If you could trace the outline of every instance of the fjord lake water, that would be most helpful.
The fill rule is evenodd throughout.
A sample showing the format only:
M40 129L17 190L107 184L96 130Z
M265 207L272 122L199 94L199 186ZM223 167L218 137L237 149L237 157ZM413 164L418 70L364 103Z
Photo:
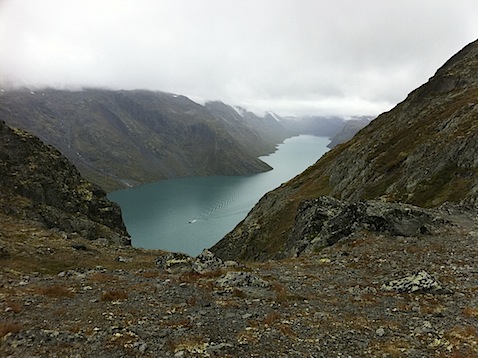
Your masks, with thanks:
M109 194L108 198L120 205L126 227L131 236L133 246L138 247L186 253L195 257L205 248L213 246L240 222L264 194L292 178L317 161L328 149L329 138L307 135L289 138L279 145L274 153L259 158L271 166L273 170L263 173L245 176L224 176L192 177L166 180L133 188L116 191Z

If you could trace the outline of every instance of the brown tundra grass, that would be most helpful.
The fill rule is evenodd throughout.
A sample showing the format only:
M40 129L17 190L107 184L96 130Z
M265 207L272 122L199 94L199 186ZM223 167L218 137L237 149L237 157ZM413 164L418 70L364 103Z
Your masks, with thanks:
M468 307L464 308L463 312L465 316L466 317L470 318L471 317L478 317L478 308L472 307Z
M74 293L70 290L60 285L51 285L53 286L36 287L35 290L36 293L52 298L73 297L74 297Z
M19 332L22 328L20 324L15 323L11 322L2 322L4 323L0 323L0 338L2 338L8 334L9 333L15 333Z
M270 326L271 326L282 317L280 315L278 312L275 311L270 313L264 318L264 324Z
M106 291L101 294L101 301L111 301L124 300L128 298L128 296L127 292L119 290L113 290L109 291Z
M12 301L7 301L6 304L7 308L11 310L12 312L17 313L21 312L23 308L23 306L19 303Z

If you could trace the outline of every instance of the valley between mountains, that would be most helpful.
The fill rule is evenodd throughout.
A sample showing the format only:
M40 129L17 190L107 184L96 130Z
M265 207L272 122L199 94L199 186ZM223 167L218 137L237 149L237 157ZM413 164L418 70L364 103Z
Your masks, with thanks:
M160 179L169 175L230 174L268 170L260 162L247 159L270 150L290 133L311 130L310 122L295 122L264 116L260 126L246 125L246 112L218 103L199 106L182 97L164 93L100 93L92 100L92 90L72 94L54 90L5 93L0 96L0 161L0 354L7 357L138 357L478 357L478 269L477 265L478 205L478 40L451 57L428 82L419 87L393 109L379 116L346 143L339 144L303 173L264 196L241 223L213 247L197 257L132 247L117 205L107 200L105 190ZM73 116L86 109L96 117L81 116L81 120L103 123L98 131L74 125ZM196 173L183 158L208 152L201 164L208 172ZM12 128L13 118L24 126L27 119L54 149L23 129ZM88 151L92 142L103 149L107 165ZM178 142L179 153L160 150L167 140ZM134 135L147 132L151 135L141 144ZM61 139L77 139L74 146L63 145ZM156 106L164 102L171 106L165 113ZM132 116L142 117L133 131ZM241 123L226 120L226 112ZM169 135L181 131L186 139ZM84 179L80 172L95 180L96 184ZM187 143L200 143L200 147L187 147ZM76 160L73 165L60 152ZM132 162L138 170L127 171Z
M340 132L346 122L343 118L325 117L282 118L272 112L260 117L242 108L230 106L220 102L211 102L201 105L183 96L169 93L145 91L117 91L94 89L74 91L44 89L36 91L22 90L7 90L0 93L0 117L10 125L26 130L61 151L79 170L84 177L99 185L107 191L178 177L216 175L243 175L263 172L271 169L267 164L259 160L259 156L272 153L277 145L286 138L299 134L316 134L332 137ZM352 134L366 125L371 118L357 118Z

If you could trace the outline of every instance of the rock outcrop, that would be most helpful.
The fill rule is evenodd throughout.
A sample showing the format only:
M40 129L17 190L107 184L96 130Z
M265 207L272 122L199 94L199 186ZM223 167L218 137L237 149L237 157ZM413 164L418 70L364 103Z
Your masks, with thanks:
M401 202L424 207L436 207L446 202L460 203L476 206L478 198L478 160L476 154L478 142L478 40L467 46L444 64L429 81L409 94L407 98L393 109L379 116L347 143L339 145L324 155L317 163L295 178L263 197L243 221L219 243L211 249L223 258L233 257L243 259L267 259L277 256L283 249L294 223L298 208L302 201L326 195L342 200L355 201L377 199L390 202Z
M55 149L42 143L39 139L21 130L9 127L0 120L0 209L3 214L40 223L47 228L63 231L69 236L78 236L92 240L102 237L114 243L129 244L130 240L122 219L120 208L106 198L106 193L97 186L83 179L73 165Z
M304 253L311 253L327 246L333 245L341 239L361 230L366 231L406 237L430 233L446 221L438 212L400 203L387 203L379 201L369 201L350 203L329 197L324 196L317 199L307 200L301 203L294 225L284 246L283 257L298 256Z
M210 251L206 249L197 256L193 257L183 253L165 252L156 258L155 262L157 269L170 273L193 272L201 274L218 271L227 267L234 267L238 265L235 261L229 261L225 262Z
M410 293L425 293L448 294L452 293L452 291L444 287L443 284L438 281L432 276L427 272L421 269L421 271L406 277L388 282L381 287L382 290L403 293L403 292Z
M219 286L228 287L252 287L265 288L270 286L271 284L258 276L250 272L240 272L230 271L216 281Z

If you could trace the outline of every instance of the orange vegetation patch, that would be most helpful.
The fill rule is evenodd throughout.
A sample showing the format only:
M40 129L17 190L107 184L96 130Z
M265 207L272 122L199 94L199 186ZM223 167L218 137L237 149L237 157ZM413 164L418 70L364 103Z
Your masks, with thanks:
M52 285L50 286L45 286L41 287L39 286L34 288L34 292L41 295L47 296L51 298L72 297L76 294L69 289L63 286L59 285Z
M120 290L113 290L109 291L106 291L101 294L101 301L111 301L124 300L128 298L128 293L124 291Z
M4 337L5 336L9 333L16 333L20 331L21 331L22 327L21 325L13 322L2 322L4 323L0 323L0 338Z

